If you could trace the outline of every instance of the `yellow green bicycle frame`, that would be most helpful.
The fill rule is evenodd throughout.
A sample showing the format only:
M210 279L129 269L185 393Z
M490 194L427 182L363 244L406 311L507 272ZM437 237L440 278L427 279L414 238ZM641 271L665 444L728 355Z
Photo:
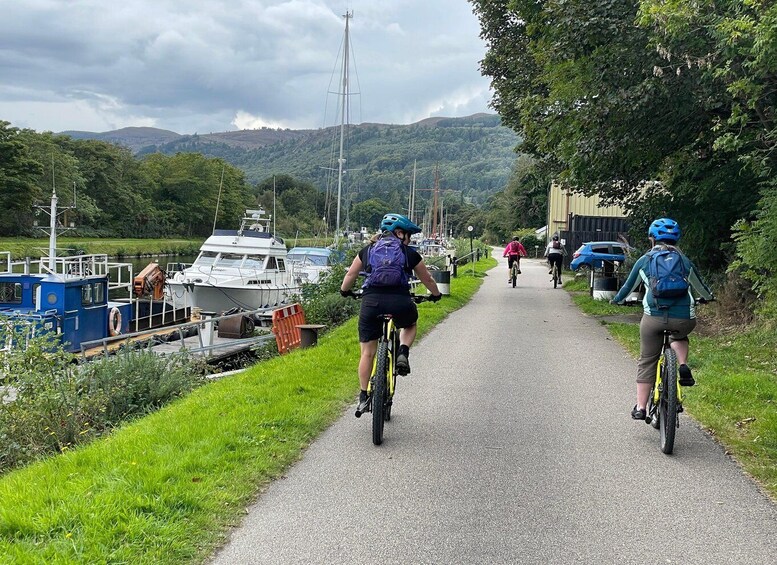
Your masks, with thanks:
M663 382L661 377L664 357L662 349L662 353L659 358L656 371L656 378L653 390L653 404L657 407L659 400L659 392L660 386ZM676 374L675 376L675 380L677 388L677 399L678 403L682 404L682 389Z
M393 397L395 388L394 371L394 365L396 352L392 350L389 351L388 359L387 378L387 386L389 398ZM384 335L390 345L394 340L394 335L397 330L392 318L384 322ZM377 371L378 355L377 357L377 350L373 360L371 376L375 375ZM370 379L368 383L368 394L372 395L372 379Z

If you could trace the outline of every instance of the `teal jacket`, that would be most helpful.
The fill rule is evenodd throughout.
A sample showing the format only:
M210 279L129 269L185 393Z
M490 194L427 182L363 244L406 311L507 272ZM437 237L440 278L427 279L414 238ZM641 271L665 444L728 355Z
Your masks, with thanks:
M689 274L688 279L689 287L688 294L682 297L673 299L657 299L652 296L648 280L649 258L648 252L639 258L632 269L627 279L612 301L616 303L623 303L627 296L635 290L640 284L644 284L645 292L643 300L643 307L645 315L684 319L695 319L695 303L692 291L696 291L699 296L707 300L712 300L713 296L710 290L702 280L693 262L680 252L686 269ZM650 251L656 251L669 248L672 246L657 245Z

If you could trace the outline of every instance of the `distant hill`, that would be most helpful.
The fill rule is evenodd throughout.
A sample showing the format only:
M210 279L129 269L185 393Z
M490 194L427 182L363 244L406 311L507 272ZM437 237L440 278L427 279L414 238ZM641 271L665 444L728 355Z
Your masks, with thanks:
M108 142L124 146L136 153L144 153L155 152L163 148L166 153L188 150L192 143L202 140L203 143L222 144L232 147L246 149L256 149L271 144L298 138L311 132L311 130L284 130L267 128L216 133L185 135L167 130L149 127L128 127L101 133L82 131L65 131L60 133L78 139L94 139Z
M478 203L505 187L517 156L514 150L519 140L512 130L503 126L498 115L481 113L461 118L433 117L408 125L366 123L348 126L345 155L349 189L356 202L377 196L389 202L401 202L410 184L414 163L417 163L417 187L432 188L434 169L438 169L441 187ZM339 126L315 130L261 129L217 133L186 135L154 128L125 128L105 133L62 132L80 139L99 139L126 146L140 156L152 153L174 154L180 152L195 152L222 159L244 170L249 181L257 183L275 174L287 174L313 183L323 190L331 190L339 142Z
M121 129L100 133L81 131L65 131L60 133L70 136L75 139L94 139L125 146L135 152L145 147L169 143L184 136L172 131L149 127L127 127Z

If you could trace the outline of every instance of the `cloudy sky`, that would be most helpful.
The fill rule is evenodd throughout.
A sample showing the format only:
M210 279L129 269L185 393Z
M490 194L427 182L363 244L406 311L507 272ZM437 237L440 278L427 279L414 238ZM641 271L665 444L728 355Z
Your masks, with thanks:
M89 130L104 131L130 126L154 126L184 134L216 132L262 127L315 128L338 124L338 96L327 93L341 90L340 68L346 9L355 15L350 21L351 61L351 122L409 124L430 116L459 117L489 110L489 80L479 74L479 63L485 52L477 20L467 0L0 0L3 27L0 36L0 120L39 131Z

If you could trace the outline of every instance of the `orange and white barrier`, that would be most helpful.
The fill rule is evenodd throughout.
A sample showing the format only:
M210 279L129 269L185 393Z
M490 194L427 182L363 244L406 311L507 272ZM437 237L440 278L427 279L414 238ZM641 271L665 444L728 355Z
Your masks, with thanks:
M301 340L301 333L298 326L306 324L304 312L300 304L295 303L284 307L274 310L272 316L272 331L276 337L276 341L279 353L284 354L295 348L300 346Z

